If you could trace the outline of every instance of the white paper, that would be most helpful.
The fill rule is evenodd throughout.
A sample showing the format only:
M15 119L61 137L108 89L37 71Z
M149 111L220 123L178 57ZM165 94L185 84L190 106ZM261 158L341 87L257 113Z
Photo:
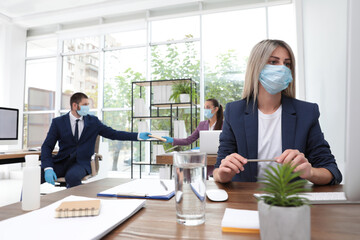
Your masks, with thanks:
M157 155L161 155L166 153L165 152L163 145L155 144L153 144L153 159L155 160Z
M108 195L131 196L143 196L141 197L149 196L147 197L156 196L166 196L170 194L175 191L175 184L173 180L162 180L166 186L167 190L161 184L159 179L137 179L130 182L122 184L99 193L101 195Z
M154 86L152 87L153 95L153 103L155 103L156 104L161 102L161 91L160 86Z
M243 210L228 208L226 208L222 221L221 226L224 227L234 228L247 229L259 229L259 220L258 211L252 210Z
M175 120L173 121L173 125L174 133L173 134L174 138L179 138L179 124L177 120Z
M153 130L150 132L154 135L162 137L163 136L169 136L169 131L167 130ZM149 140L157 140L159 139L152 138Z
M345 204L360 203L360 201L351 201L347 200L344 192L305 192L307 193L298 194L299 197L303 197L308 199L310 204ZM258 197L266 195L267 194L262 194L258 193L253 195L258 198Z
M160 179L170 179L170 168L169 166L165 166L160 168L159 169L159 175Z
M149 130L148 125L146 121L139 121L138 124L138 132L149 132Z
M179 130L178 134L179 138L187 138L187 132L186 134L185 124L184 120L179 120L178 123L179 121L178 132Z
M166 95L166 102L174 103L174 100L170 100L170 98L172 94L172 86L170 85L167 86Z
M146 200L135 199L109 200L105 200L101 199L101 205L99 216L67 218L55 218L55 209L64 201L90 200L95 198L90 198L75 196L69 196L46 207L12 218L0 222L0 239L21 239L54 240L75 239L79 240L84 239L99 239L123 222L144 206Z

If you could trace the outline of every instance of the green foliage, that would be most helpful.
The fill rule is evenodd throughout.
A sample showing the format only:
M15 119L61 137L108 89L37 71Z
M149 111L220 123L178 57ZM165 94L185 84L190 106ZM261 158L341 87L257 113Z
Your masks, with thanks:
M126 107L131 108L131 88L132 82L137 81L146 81L145 75L139 72L136 72L130 68L129 68L124 71L122 75L116 76L114 80L115 84L113 82L109 83L110 82L105 82L104 91L104 108L115 108ZM140 94L140 87L134 87L134 97L138 97ZM145 89L143 87L141 90L143 95L145 93Z
M259 197L266 203L270 205L288 207L292 207L301 206L305 204L308 204L308 200L306 198L300 197L296 194L309 190L304 188L304 185L308 182L304 179L298 180L294 180L300 176L300 172L293 172L296 166L291 167L288 163L283 165L279 165L276 167L271 166L267 170L266 168L264 178L260 179L266 181L262 183L266 186L259 190L264 191L269 194Z
M240 100L244 85L244 76L246 65L247 59L239 60L235 51L231 49L226 52L217 56L215 67L205 63L205 99L216 98L224 107L226 103L233 101Z
M180 94L190 94L191 92L191 84L189 83L179 83L172 86L172 95L170 96L170 100L174 100L175 102L179 102ZM194 100L197 96L196 91L194 86L193 88L192 95L192 96Z

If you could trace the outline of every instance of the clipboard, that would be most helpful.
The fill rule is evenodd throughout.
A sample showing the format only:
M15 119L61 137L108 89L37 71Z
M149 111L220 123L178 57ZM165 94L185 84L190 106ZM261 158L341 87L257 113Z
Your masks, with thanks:
M157 139L163 142L166 142L166 139L158 136L156 135L151 134L150 136L149 134L149 137Z
M98 193L97 196L106 197L129 198L154 199L163 200L168 200L172 198L175 194L175 184L173 180L146 179L138 179L127 183L122 184L117 186ZM164 184L166 187L165 189Z

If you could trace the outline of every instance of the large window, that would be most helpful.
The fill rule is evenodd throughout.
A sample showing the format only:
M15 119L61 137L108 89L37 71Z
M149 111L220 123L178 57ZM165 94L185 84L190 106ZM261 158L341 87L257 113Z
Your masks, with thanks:
M203 44L204 54L203 54L205 74L204 73L205 83L205 99L212 98L216 98L224 106L229 102L241 99L242 92L244 83L247 60L252 47L258 42L266 38L266 19L265 8L260 8L256 9L244 10L227 13L220 13L207 15L203 17Z
M137 31L123 32L116 34L110 34L105 37L104 77L104 87L103 91L104 99L103 122L107 125L115 129L123 131L131 131L131 94L133 81L142 81L146 80L147 61L146 40L146 30L139 30ZM113 171L130 171L131 143L127 141L119 141L105 140L109 145L109 152L111 156L110 160ZM135 143L134 151L139 153L138 145ZM135 127L134 131L138 131Z
M40 146L45 138L55 111L56 76L57 63L56 58L57 41L53 38L48 39L32 40L27 42L26 75L24 102L24 110L23 123L24 127L23 136L23 148Z
M68 100L73 93L78 92L82 92L88 95L90 102L90 108L97 108L98 102L98 82L100 58L99 49L99 37L89 37L87 38L83 38L68 40L64 40L64 49L62 79L62 102L61 107L68 110L71 108Z
M88 37L68 39L69 35L28 41L26 69L25 103L24 112L24 147L41 146L52 119L68 112L70 108L69 100L72 94L79 91L86 93L89 97L92 111L107 125L121 131L131 131L131 87L133 81L141 81L190 78L197 83L198 91L202 90L205 94L196 98L198 104L208 98L217 98L224 107L227 102L241 99L248 56L253 46L260 41L267 38L274 38L286 40L296 52L296 36L293 4L268 7L245 8L241 10L215 12L199 15L164 19L148 20L147 27L143 25L135 29L98 35L89 32ZM109 147L111 170L125 171L129 170L130 142L122 142L107 140ZM190 129L191 118L189 108L179 108L179 119L184 119L188 136L195 129L196 124ZM149 126L152 130L165 130L170 128L169 121L152 120ZM135 152L148 152L149 144L143 144L144 150L138 149L138 145L134 144ZM143 88L143 95L149 105L149 91ZM36 130L39 134L34 139L30 138ZM166 108L160 111L166 115L170 110ZM137 122L135 122L133 131L137 131ZM139 89L135 89L133 94L139 94Z

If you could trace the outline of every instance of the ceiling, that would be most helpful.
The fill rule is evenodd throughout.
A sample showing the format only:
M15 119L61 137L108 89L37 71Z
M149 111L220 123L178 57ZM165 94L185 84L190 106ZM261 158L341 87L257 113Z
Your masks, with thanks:
M58 24L81 21L109 16L142 12L156 8L160 8L199 2L199 0L6 0L8 1L2 0L0 3L0 21L13 23L25 28L30 28L54 24Z
M23 17L24 16L38 14L51 11L55 11L67 9L95 4L107 2L111 2L111 0L64 0L58 1L60 0L13 0L9 1L0 1L0 12L5 15L11 18Z

